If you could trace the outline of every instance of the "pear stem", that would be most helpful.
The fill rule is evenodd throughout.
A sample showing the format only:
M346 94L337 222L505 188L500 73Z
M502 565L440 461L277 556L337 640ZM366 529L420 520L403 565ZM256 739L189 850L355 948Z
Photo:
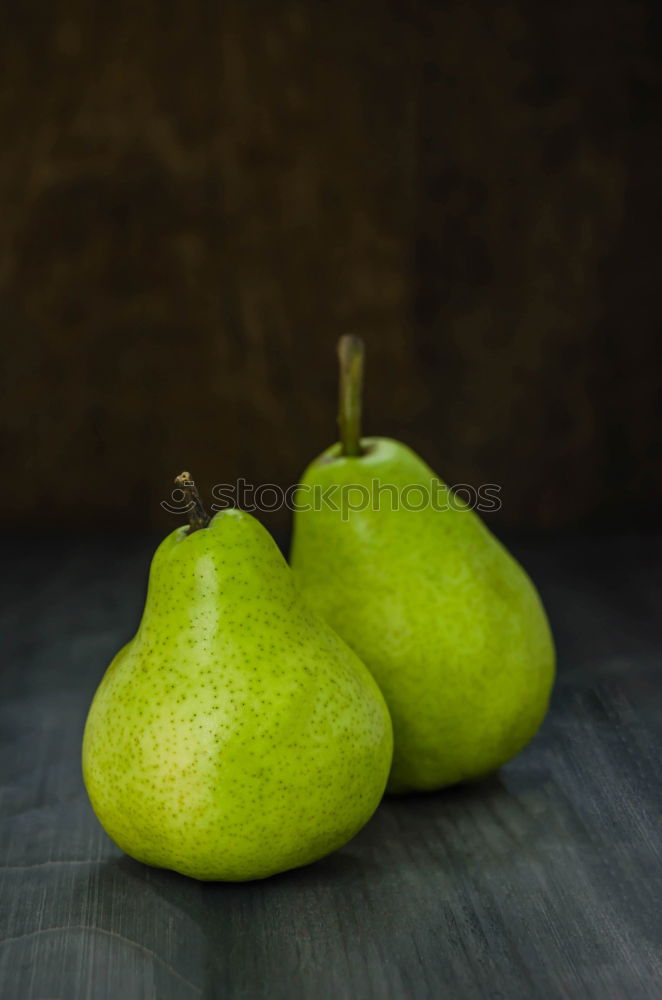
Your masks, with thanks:
M189 520L189 534L206 527L209 523L210 519L206 512L197 489L190 473L185 471L176 477L174 481L176 485L180 488L189 504L188 512Z
M338 422L342 455L350 457L360 456L363 452L361 445L362 392L364 357L364 342L359 336L343 335L338 342L338 354L340 369L339 402Z

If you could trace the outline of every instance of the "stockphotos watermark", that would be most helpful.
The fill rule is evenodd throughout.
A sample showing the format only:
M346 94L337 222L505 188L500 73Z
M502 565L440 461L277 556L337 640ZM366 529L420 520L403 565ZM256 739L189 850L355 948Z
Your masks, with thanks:
M212 487L213 503L210 508L215 512L230 508L238 508L250 513L258 512L267 513L285 508L292 512L317 511L325 509L339 513L344 522L354 513L367 510L401 510L417 512L429 508L437 511L471 509L483 513L490 513L501 509L501 486L491 483L477 487L462 483L449 487L434 478L425 484L414 483L403 486L390 483L374 478L369 485L356 483L336 484L324 487L320 484L296 484L286 488L270 483L255 485L239 478L235 484L217 484ZM177 488L172 491L170 500L161 501L161 507L169 513L179 515L187 514L194 506L183 489Z

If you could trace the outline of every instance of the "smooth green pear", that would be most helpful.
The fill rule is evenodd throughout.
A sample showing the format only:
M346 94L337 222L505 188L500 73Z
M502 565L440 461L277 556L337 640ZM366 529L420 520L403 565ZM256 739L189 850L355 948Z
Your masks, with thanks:
M204 880L251 880L313 862L346 843L369 819L383 795L393 753L390 717L376 683L355 654L300 600L290 570L268 532L248 514L232 508L173 531L160 545L153 559L144 614L135 638L117 654L102 680L89 711L83 742L84 780L96 815L109 836L132 858Z
M405 445L389 439L359 437L362 346L353 338L343 338L341 345L341 441L312 463L303 476L295 517L291 564L301 589L311 604L354 650L374 674L389 706L394 728L394 759L387 790L394 792L434 789L487 775L516 754L533 737L546 712L554 676L554 648L546 615L530 578L475 514L457 499L425 463ZM386 487L378 498L376 483Z

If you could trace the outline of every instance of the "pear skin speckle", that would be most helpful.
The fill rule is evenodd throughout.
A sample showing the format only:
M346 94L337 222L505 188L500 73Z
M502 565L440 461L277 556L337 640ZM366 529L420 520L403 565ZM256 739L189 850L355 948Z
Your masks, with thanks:
M376 683L355 654L313 613L297 591L292 574L268 532L252 516L233 509L216 514L207 528L190 533L184 526L164 539L153 558L143 619L134 639L118 653L102 679L89 712L83 740L83 774L92 805L107 834L132 858L204 880L251 880L310 863L343 845L367 822L381 799L391 764L392 736L390 717Z
M291 562L300 587L312 605L370 668L385 697L393 720L395 747L388 791L429 790L485 776L515 755L534 736L546 712L555 672L554 648L548 623L536 590L524 571L469 508L391 510L388 495L378 510L371 504L342 518L342 511L303 509L296 512ZM370 490L373 479L401 488L416 484L428 490L434 482L438 490L438 508L448 497L448 488L409 448L390 439L363 439L364 454L356 458L342 457L337 444L309 466L301 482L309 486L361 484ZM421 491L410 491L412 506L420 506Z

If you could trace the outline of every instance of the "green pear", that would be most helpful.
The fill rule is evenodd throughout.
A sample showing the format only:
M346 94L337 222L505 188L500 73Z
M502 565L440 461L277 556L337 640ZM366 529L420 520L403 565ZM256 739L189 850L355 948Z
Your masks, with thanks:
M368 821L383 795L392 757L392 730L387 708L375 682L357 656L301 601L289 568L268 532L249 514L232 508L207 519L195 494L191 492L192 524L173 531L159 546L153 558L144 614L136 636L119 652L106 671L89 710L83 741L83 774L91 803L104 829L120 848L137 860L204 880L252 880L313 862L345 844Z
M302 592L311 604L369 667L386 698L394 728L394 758L387 790L394 793L433 789L486 776L520 751L536 732L546 712L554 677L554 650L548 622L536 590L526 573L467 505L461 502L421 459L405 445L385 438L360 438L361 342L354 338L341 339L341 442L325 452L306 469L297 497L291 563Z

